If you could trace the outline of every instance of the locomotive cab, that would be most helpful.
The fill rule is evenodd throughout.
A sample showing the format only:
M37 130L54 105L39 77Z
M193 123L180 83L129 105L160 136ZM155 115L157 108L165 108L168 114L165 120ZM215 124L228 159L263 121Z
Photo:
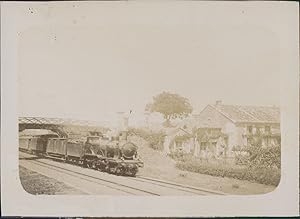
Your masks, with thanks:
M100 137L98 136L88 136L87 139L86 143L89 144L94 145L98 145L100 142Z

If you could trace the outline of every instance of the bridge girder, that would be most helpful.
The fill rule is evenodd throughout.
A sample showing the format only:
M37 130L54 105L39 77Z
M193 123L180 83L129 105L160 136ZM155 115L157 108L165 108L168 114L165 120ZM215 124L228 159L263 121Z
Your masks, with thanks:
M45 129L50 130L57 133L60 137L67 137L72 133L79 133L81 134L86 133L90 133L101 132L102 133L110 129L99 126L93 125L92 126L91 122L87 121L74 120L70 119L50 118L36 117L19 117L19 132L20 132L26 129Z
M57 125L49 124L19 124L19 132L20 132L26 129L43 129L50 130L56 133L61 137L65 138L68 137L68 133L63 129L63 127Z

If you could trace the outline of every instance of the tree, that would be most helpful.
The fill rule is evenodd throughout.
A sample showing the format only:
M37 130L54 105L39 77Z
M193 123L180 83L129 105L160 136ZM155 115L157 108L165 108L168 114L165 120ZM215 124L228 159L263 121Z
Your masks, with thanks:
M171 119L179 118L183 118L189 115L192 111L192 107L188 99L177 94L170 93L168 92L161 92L163 93L156 95L158 96L153 97L153 102L146 105L145 111L152 112L157 112L162 113L166 121L166 125L169 125Z

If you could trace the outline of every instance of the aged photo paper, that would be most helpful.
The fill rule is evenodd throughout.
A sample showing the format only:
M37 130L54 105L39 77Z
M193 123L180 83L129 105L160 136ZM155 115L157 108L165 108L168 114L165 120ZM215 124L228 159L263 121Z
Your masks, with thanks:
M299 214L299 7L293 2L141 1L83 1L74 2L1 2L1 156L1 211L4 216L174 216L179 217L198 216L295 216Z

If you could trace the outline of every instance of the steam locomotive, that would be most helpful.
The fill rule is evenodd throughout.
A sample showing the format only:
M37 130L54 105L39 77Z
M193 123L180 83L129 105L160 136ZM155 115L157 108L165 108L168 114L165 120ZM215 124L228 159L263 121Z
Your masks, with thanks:
M138 149L136 145L127 139L127 132L123 131L116 136L110 137L102 135L96 135L78 139L58 138L57 136L49 135L34 137L19 137L19 146L20 150L36 154L40 156L59 158L66 162L83 166L85 167L107 172L112 174L130 176L135 176L139 167L143 167L143 163L138 156L137 149Z

